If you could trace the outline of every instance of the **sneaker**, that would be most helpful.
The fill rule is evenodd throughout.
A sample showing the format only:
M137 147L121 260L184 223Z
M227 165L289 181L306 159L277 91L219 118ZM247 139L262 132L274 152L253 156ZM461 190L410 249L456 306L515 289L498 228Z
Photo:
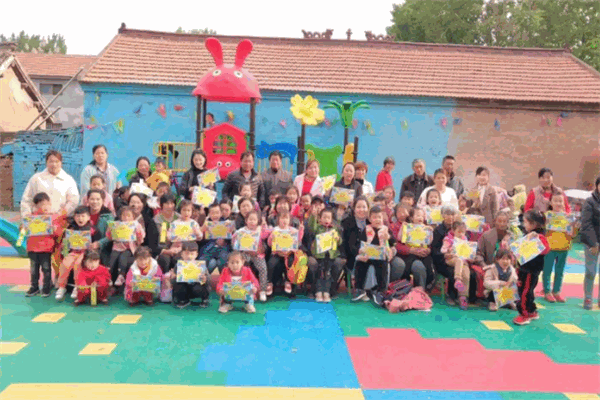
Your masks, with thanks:
M255 306L252 304L247 303L245 307L246 312L251 313L255 313L256 311Z
M315 294L314 294L311 292L309 292L307 296L308 296L309 299L315 299Z
M26 293L26 297L32 297L40 293L40 292L39 288L30 287L28 291Z
M323 295L323 302L327 303L331 302L332 299L331 298L330 294L328 292L324 292Z
M534 312L530 314L529 318L532 320L539 320L540 318L539 313L536 311L534 311Z
M51 289L49 288L45 289L43 289L42 292L41 297L49 297L50 295Z
M266 302L267 300L267 295L265 291L261 291L259 294L259 300L262 302Z
M552 303L556 302L556 300L554 296L550 293L546 293L544 297L544 298L547 302Z
M316 302L323 302L324 298L323 297L323 293L321 292L317 292L315 296L315 297Z
M71 294L71 298L74 299L78 298L77 297L78 292L77 287L75 287L72 292Z
M267 286L266 290L266 294L267 296L271 296L273 293L273 284L271 283L270 282Z
M459 293L464 291L465 289L465 287L461 280L456 280L454 284L455 289L459 292Z
M512 310L517 310L517 305L513 302L512 301L509 305L509 308Z
M379 306L382 306L383 304L383 295L379 292L374 292L372 297L375 304Z
M520 325L520 326L529 324L531 322L530 318L526 317L522 315L519 315L513 319L513 323L516 325Z
M149 300L145 300L145 304L149 306L155 305L154 304L154 300L152 299L147 299Z
M189 301L185 302L177 303L176 305L179 309L183 309L189 305L190 305L190 302Z
M446 303L451 306L455 306L456 304L456 300L448 296L447 298L446 296Z
M555 301L561 303L565 303L566 301L566 299L562 297L560 293L555 293L553 294Z
M233 308L233 306L232 305L227 303L223 303L218 309L219 312L222 313L226 313L232 310Z
M109 300L108 302L108 299L104 298L106 299L102 299L101 298L100 303L104 304L108 304Z
M352 301L358 301L363 299L366 297L367 297L366 293L364 290L356 289L353 294L352 299Z
M285 284L284 289L285 293L290 294L292 293L292 286L290 282L285 282Z
M468 308L468 302L466 296L460 296L459 299L459 308L462 310L467 310Z
M488 310L492 312L494 312L498 310L498 308L495 302L489 302L488 305Z
M66 293L66 288L62 288L62 287L58 289L56 293L55 298L57 301L61 301L64 300L64 297Z
M593 303L591 299L585 299L584 301L583 308L586 310L592 310L593 306Z
M210 302L209 299L204 299L204 301L203 299L199 305L200 308L208 308L210 306Z
M121 286L125 283L125 279L123 275L119 275L116 281L115 282L115 286Z

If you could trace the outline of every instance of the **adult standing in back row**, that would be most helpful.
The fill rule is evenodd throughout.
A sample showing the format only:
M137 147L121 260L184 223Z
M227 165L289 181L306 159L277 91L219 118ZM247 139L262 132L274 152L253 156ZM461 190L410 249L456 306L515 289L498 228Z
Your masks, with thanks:
M377 192L382 191L385 187L389 186L393 186L393 182L391 174L395 167L395 162L394 158L390 156L384 159L383 169L377 174L375 190Z
M90 179L92 176L99 175L103 177L105 181L105 190L112 196L115 189L120 187L120 183L118 181L119 170L108 162L108 153L106 148L103 144L99 144L92 147L93 159L82 171L80 177L80 183L81 195L82 197L86 195L90 188Z
M226 199L233 200L235 195L239 195L239 192L241 185L247 183L251 185L252 195L257 201L261 207L265 205L265 197L269 197L265 193L264 187L261 176L254 170L254 155L250 152L244 152L241 156L240 169L229 173L222 190L222 196Z
M553 184L553 172L548 168L541 168L538 173L539 185L531 190L527 198L524 208L524 212L534 209L540 212L545 213L549 208L551 198L553 194L563 194L562 189ZM569 214L571 211L570 206L565 195L565 211Z
M403 180L400 192L400 200L402 197L403 193L409 191L413 193L417 201L426 187L435 185L434 184L433 178L426 174L425 165L425 161L422 159L415 159L412 163L412 168L414 173L410 175Z
M456 160L452 155L446 155L443 160L442 167L447 177L447 181L446 186L451 187L455 192L457 197L463 194L464 190L464 186L461 180L455 173L454 168Z
M283 191L292 185L292 178L290 172L282 168L282 154L277 150L273 150L269 156L269 168L262 172L261 174L266 196L269 196L272 190L275 190L283 194Z

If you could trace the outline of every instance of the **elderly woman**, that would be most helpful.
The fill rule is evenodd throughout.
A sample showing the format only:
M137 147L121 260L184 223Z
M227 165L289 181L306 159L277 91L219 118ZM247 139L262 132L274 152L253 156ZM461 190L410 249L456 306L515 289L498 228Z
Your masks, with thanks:
M446 186L447 180L447 176L443 169L437 169L434 174L434 178L433 179L434 185L428 187L423 190L419 198L418 203L418 207L425 207L427 204L427 195L430 190L435 189L440 193L441 199L441 203L451 205L457 208L458 206L458 201L455 190L451 188Z
M129 179L129 184L142 182L146 184L146 180L150 177L151 173L151 166L150 161L146 156L142 156L137 159L136 164L136 173Z
M562 195L563 190L553 184L553 172L548 168L543 168L538 171L539 186L532 189L527 198L524 208L525 212L532 209L545 213L549 208L552 195L557 193ZM571 212L569 204L565 196L565 210L567 213Z
M80 197L75 180L62 169L62 154L55 150L49 150L46 155L46 168L41 172L34 174L30 179L23 193L21 201L21 217L32 215L33 202L33 198L37 193L45 192L50 197L51 207L50 212L53 214L63 211L68 215L72 214L79 203Z
M324 191L321 178L319 176L320 171L320 167L319 163L316 159L312 159L306 164L306 168L304 173L297 176L294 180L294 185L298 190L301 196L307 194L311 194L311 196L320 196L324 195Z
M104 178L106 191L111 195L120 185L118 178L119 172L117 168L108 163L108 153L106 148L103 144L99 144L92 147L93 160L82 170L80 180L80 186L82 195L87 194L90 188L90 178L96 175L100 175Z
M581 240L584 245L585 259L584 294L584 308L591 311L593 302L593 288L595 277L598 272L599 263L600 233L600 175L595 182L595 188L591 195L584 204L581 217ZM599 294L598 303L600 308L600 292Z

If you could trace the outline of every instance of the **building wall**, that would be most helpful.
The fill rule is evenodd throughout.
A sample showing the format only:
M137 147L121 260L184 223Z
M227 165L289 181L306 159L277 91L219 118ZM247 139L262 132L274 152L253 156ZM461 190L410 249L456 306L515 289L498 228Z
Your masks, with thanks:
M82 84L85 94L85 124L91 129L86 129L84 143L84 162L91 159L91 148L98 143L105 144L109 151L109 160L120 170L133 168L137 157L141 155L152 156L153 144L158 141L195 142L195 123L196 99L190 95L193 88L154 88L130 86L99 86ZM398 188L403 177L411 172L410 164L415 157L425 158L431 172L441 161L446 152L449 130L439 123L444 118L450 120L454 102L442 99L389 98L370 96L317 95L321 108L329 100L366 100L371 104L372 110L358 110L353 117L357 120L357 128L349 130L350 142L355 136L359 137L359 159L367 162L370 167L368 179L374 183L377 172L382 168L384 157L393 155L397 162L393 177ZM295 93L263 93L263 100L256 108L256 133L257 159L267 158L270 151L275 148L294 153L301 128L290 112L290 99ZM306 138L309 148L321 162L321 176L342 168L343 127L340 122L334 123L339 118L335 110L329 108L325 113L332 126L307 127ZM233 124L245 130L249 127L249 104L208 103L208 111L214 114L217 123L228 121L227 112L232 111L234 116ZM118 120L122 120L123 132L117 130ZM160 111L164 105L164 118ZM403 129L402 121L407 121Z
M51 106L50 112L54 111L57 107L62 107L54 116L58 123L62 124L62 128L68 128L83 125L84 101L84 93L79 83L75 81L70 84ZM54 79L37 77L32 79L41 94L41 84L58 84L65 85L69 80ZM42 94L47 104L54 98L53 94Z
M13 155L6 155L4 156L0 156L0 210L9 210L13 208Z
M585 188L589 183L593 184L600 171L599 167L600 153L600 114L596 113L570 112L559 119L561 112L526 111L499 109L479 109L459 107L452 113L455 119L461 118L461 124L453 127L448 144L448 151L457 156L458 173L464 176L464 182L470 186L475 184L475 169L483 164L490 169L492 183L511 188L517 184L525 184L528 189L538 185L537 173L541 167L550 167L553 171L555 184L568 188ZM496 119L499 123L499 130L495 126Z
M22 89L21 83L12 68L8 68L0 77L0 131L11 132L23 130L38 116L39 112L28 93ZM41 126L44 128L45 124Z

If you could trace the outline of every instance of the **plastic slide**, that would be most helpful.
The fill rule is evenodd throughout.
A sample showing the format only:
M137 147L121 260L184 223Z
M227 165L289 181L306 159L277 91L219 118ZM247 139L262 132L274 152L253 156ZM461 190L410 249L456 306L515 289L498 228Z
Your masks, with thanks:
M19 227L3 218L0 217L0 237L5 240L14 247L21 256L25 257L27 256L26 245L26 241L23 241L23 244L19 247L15 246L18 240L19 234Z

